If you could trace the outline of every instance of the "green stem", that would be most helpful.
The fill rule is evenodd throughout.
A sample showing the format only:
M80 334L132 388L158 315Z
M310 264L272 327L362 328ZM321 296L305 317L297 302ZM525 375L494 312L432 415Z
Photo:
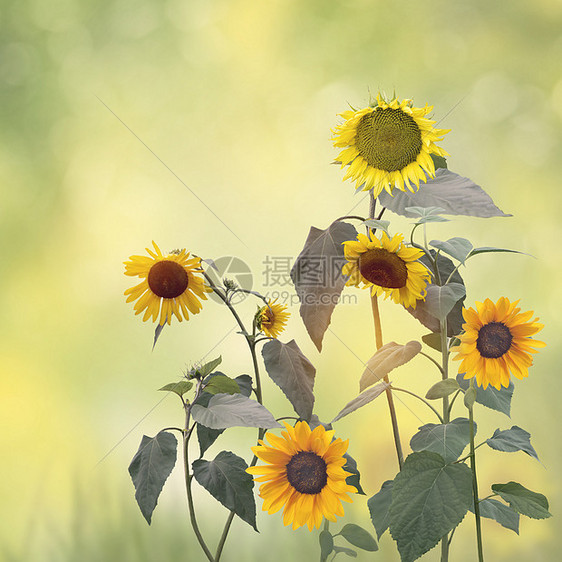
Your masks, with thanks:
M325 518L324 521L324 526L323 530L325 531L329 531L329 520ZM327 560L327 556L322 556L322 552L321 551L320 562L326 562Z
M443 370L441 365L434 359L429 355L424 352L420 351L419 354L425 357L433 363L438 368L441 373L443 373Z
M441 423L445 423L442 417L436 409L427 401L422 397L408 390L393 386L390 388L394 391L397 391L406 393L417 398L429 407L436 415L440 421Z
M211 562L215 562L215 561L203 538L198 525L195 512L193 498L191 488L191 482L193 477L189 471L189 464L188 447L189 437L191 433L189 430L190 414L190 408L189 405L186 409L186 418L184 435L183 440L184 475L185 477L187 498L191 524L197 539L208 560Z
M478 488L476 468L476 463L474 439L474 429L473 406L469 406L470 446L470 453L472 477L474 505L474 509L476 528L478 555L479 562L484 562L482 538L481 521L478 494ZM471 378L470 384L472 389L474 384L474 378Z
M449 413L449 417L452 410L452 407L456 399L462 392L459 388L453 396L453 398L452 398L448 408Z
M404 460L400 438L397 416L391 389L389 387L385 390L387 398L393 431L393 435L399 468L401 471ZM375 331L375 341L377 350L381 348L383 344L382 331L382 327L377 297L376 295L372 295L371 298L372 311ZM371 189L370 194L370 202L369 219L375 218L376 200ZM383 380L388 384L390 384L388 376L386 374ZM378 217L380 218L384 211L384 207ZM367 228L368 233L371 229Z
M447 318L446 318L440 322L441 347L442 353L442 380L448 379L448 371L449 353L447 343ZM449 558L449 538L448 533L441 539L441 562L448 562ZM449 399L447 395L443 399L443 423L449 423L450 418ZM436 277L439 281L439 271L435 263L435 271Z

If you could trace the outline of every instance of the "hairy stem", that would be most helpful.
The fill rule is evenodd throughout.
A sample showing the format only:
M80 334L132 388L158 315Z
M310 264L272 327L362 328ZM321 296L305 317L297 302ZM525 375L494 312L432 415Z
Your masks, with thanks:
M448 379L448 370L449 354L447 342L447 318L446 318L440 322L441 347L442 353L442 380ZM449 558L449 538L447 533L441 540L441 562L448 562ZM449 423L450 418L449 397L445 396L443 399L443 423ZM439 278L439 274L436 264L435 266L435 273L437 278Z

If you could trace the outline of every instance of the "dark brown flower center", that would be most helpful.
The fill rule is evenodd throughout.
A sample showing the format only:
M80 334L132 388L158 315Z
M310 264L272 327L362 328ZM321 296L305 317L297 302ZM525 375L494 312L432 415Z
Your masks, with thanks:
M188 287L188 275L184 268L175 261L166 260L162 260L153 265L150 269L147 281L152 292L159 297L166 298L175 298L182 294Z
M376 110L363 116L358 123L356 137L356 146L359 152L371 166L389 172L403 169L409 164L415 161L422 148L421 132L414 118L406 113L402 109L378 108Z
M294 455L286 466L287 478L290 484L299 492L305 494L319 494L327 482L327 466L324 460L314 452L306 452L302 451Z
M508 327L500 322L492 322L483 326L479 331L476 346L481 356L487 358L498 358L505 354L510 349L513 337Z
M400 257L393 253L381 248L374 248L360 255L359 260L359 268L361 273L364 278L376 285L387 288L401 288L406 285L407 277L407 268L405 263Z

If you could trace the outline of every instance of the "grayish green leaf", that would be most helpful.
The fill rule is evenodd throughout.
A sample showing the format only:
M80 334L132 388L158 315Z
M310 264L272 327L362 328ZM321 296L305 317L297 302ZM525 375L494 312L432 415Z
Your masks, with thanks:
M492 498L488 498L479 501L480 516L494 520L503 526L519 534L519 520L521 516L509 506L499 501ZM474 512L473 506L471 506L470 511Z
M196 426L197 435L200 449L200 457L202 457L206 451L216 440L219 436L223 433L224 429L211 429L199 423ZM239 375L234 379L238 385L241 394L247 397L250 397L252 390L252 380L250 376L246 375ZM204 392L200 396L196 403L201 405L207 407L212 395ZM223 373L216 373L217 376ZM208 376L212 378L213 374Z
M389 512L392 501L393 480L388 480L383 483L380 491L369 499L367 503L371 519L376 531L378 540L390 525Z
M472 502L472 475L470 469L464 463L447 464L440 455L427 451L410 454L394 481L390 511L390 532L396 542L403 562L412 562L434 547L442 537L461 522Z
M479 247L473 249L467 257L472 257L479 254L486 253L514 253L526 255L531 255L526 253L518 251L507 249L498 248L492 247Z
M319 536L319 540L321 551L321 559L325 560L333 550L334 544L333 538L331 534L328 530L323 530Z
M383 206L400 215L409 217L414 215L406 210L407 207L418 206L423 207L438 206L444 209L447 214L472 216L481 217L508 216L495 205L489 195L479 186L469 179L465 178L446 169L436 169L435 178L424 182L420 182L419 190L414 193L407 190L403 192L394 189L392 195L383 191L378 197Z
M462 284L452 282L443 286L431 284L427 286L427 293L424 304L427 312L439 320L444 320L449 314L457 302L466 296L465 286Z
M513 426L510 429L502 431L496 429L492 437L485 442L492 448L500 451L507 452L523 451L539 461L538 455L530 442L530 434L523 429L517 426Z
M470 431L469 420L464 418L458 418L446 424L427 424L420 427L418 432L411 438L410 445L413 451L431 451L438 454L448 463L455 461L460 455L466 446L470 441Z
M430 400L439 399L448 396L453 393L460 389L458 382L454 379L445 379L433 385L427 392L425 398Z
M183 380L178 381L167 384L159 389L159 391L167 391L176 393L177 395L181 397L192 388L193 384L191 381Z
M405 209L409 214L408 216L425 217L431 216L435 216L447 212L444 208L436 206L412 206Z
M387 389L390 385L383 381L374 386L371 387L349 402L336 416L331 423L337 421L361 407L371 402Z
M478 390L474 387L470 387L465 391L464 396L464 404L468 409L472 408L476 399L477 391Z
M394 342L390 342L382 346L368 361L365 369L360 380L360 390L361 392L385 377L389 372L398 367L407 363L420 352L422 347L420 342L413 340L404 345L398 344Z
M253 491L254 484L252 476L245 471L248 466L244 460L231 452L227 451L221 451L212 462L200 459L193 462L193 474L198 483L202 486L216 499L229 510L233 511L243 520L249 524L257 531L256 522L256 510Z
M492 485L492 490L499 495L516 511L521 514L534 519L543 519L552 517L548 510L549 506L547 498L542 494L534 492L515 482L512 481L505 484L496 484Z
M511 401L514 390L514 385L512 381L510 381L508 388L502 387L500 391L489 385L485 391L482 387L476 386L476 402L489 408L503 413L508 416L510 416ZM463 390L467 390L469 387L469 380L464 378L464 373L459 373L456 378L459 385Z
M161 324L156 327L153 342L153 347L152 349L154 350L156 344L166 324Z
M433 240L429 242L429 245L445 253L464 264L467 258L470 254L473 247L472 243L467 239L459 237L455 237L447 240L448 241Z
M242 427L254 427L268 429L281 427L270 412L263 406L257 402L246 397L240 394L228 395L230 394L216 394L209 400L207 408L197 403L193 404L191 411L192 416L195 421L211 429L224 429L235 426Z
M333 550L336 554L343 553L350 557L356 558L357 556L357 552L351 549L344 547L335 546L334 545Z
M434 332L427 334L423 335L421 339L429 347L437 351L441 352L441 336L440 332Z
M175 464L177 455L177 440L174 435L168 432L162 431L152 438L144 435L138 450L132 460L128 469L136 491L135 497L141 511L146 520L150 525L152 516L162 489Z
M311 228L303 249L295 262L290 274L301 302L300 314L307 330L316 347L321 352L323 337L331 321L331 316L337 301L345 285L347 277L342 274L341 269L346 262L342 242L356 238L357 232L353 225L340 221L332 223L326 230Z
M339 533L342 536L351 544L363 550L373 552L378 550L378 546L375 539L369 532L358 525L354 524L346 524Z
M265 344L262 349L262 354L267 372L270 377L281 389L293 406L297 414L303 419L307 421L311 419L314 402L313 389L316 369L304 355L294 340L286 344L274 339Z
M439 320L430 309L429 305L424 301L418 301L416 309L406 308L406 310L421 322L425 326L433 332L440 332L440 324ZM452 261L444 255L435 253L435 250L431 250L431 254L437 262L437 266L440 273L440 282L442 286L452 273L451 282L464 285L462 278L457 270L453 273L456 267ZM461 332L464 321L462 314L463 297L455 304L447 317L447 335L450 337L455 336ZM425 254L418 260L431 270L432 266L428 257Z
M383 231L387 233L388 235L388 228L390 224L390 221L382 220L370 219L363 221L363 225L372 229L378 229Z
M240 389L237 382L229 377L223 374L218 374L211 378L208 384L204 385L204 391L210 394L217 394L222 393L233 394L240 393Z

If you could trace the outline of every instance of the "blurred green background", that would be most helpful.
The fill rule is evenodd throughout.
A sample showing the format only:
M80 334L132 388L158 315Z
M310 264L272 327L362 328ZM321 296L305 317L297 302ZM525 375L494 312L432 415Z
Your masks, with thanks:
M145 1L3 0L1 12L0 103L1 274L0 309L1 397L0 557L12 561L203 560L188 524L180 469L174 472L164 490L150 528L140 516L127 468L143 434L154 435L160 428L181 423L180 403L155 391L202 357L222 354L224 371L235 376L250 369L245 343L232 331L217 349L210 351L234 327L228 312L212 301L191 321L168 328L152 352L153 325L135 318L122 293L129 285L121 262L155 240L165 249L184 247L204 257L238 256L253 268L257 290L287 290L291 287L263 287L265 256L298 256L311 224L322 228L352 208L366 214L368 204L330 163L337 153L329 139L338 111L363 106L378 89L432 105L440 127L453 129L441 144L450 153L449 168L481 184L510 218L482 219L464 218L430 227L430 237L465 236L477 244L514 248L535 256L489 255L476 258L464 272L469 302L505 295L537 313L546 326L540 336L549 345L538 354L528 380L517 381L511 419L480 409L477 413L480 439L516 423L530 432L542 464L521 453L506 454L481 449L479 467L482 491L492 483L515 480L548 496L554 518L542 522L522 518L520 537L487 520L483 523L487 560L552 561L559 556L561 486L560 395L560 165L562 106L562 2L554 0L487 2L274 1L258 3L248 0ZM356 393L363 362L374 352L368 293L345 290L359 301L338 307L320 355L304 331L295 305L284 341L294 338L317 368L317 414L327 421ZM350 452L358 461L369 497L397 471L385 402L380 401L337 423L338 436L351 438ZM299 560L318 557L317 534L284 528L280 517L258 513L259 536L237 518L223 560ZM426 331L401 308L382 303L384 341L417 339ZM419 358L394 376L403 385L423 393L436 380L430 364ZM202 490L197 496L203 530L214 545L226 513ZM398 413L405 445L418 426L434 420L412 400L401 397ZM467 516L454 537L452 561L475 560L473 519ZM255 431L239 429L218 441L209 454L227 447L248 458ZM292 414L278 387L265 382L266 402L277 416ZM363 496L348 509L346 520L371 528ZM387 533L377 554L360 554L359 560L399 560ZM250 319L256 304L246 302L240 312ZM409 223L396 217L392 227L398 232ZM438 560L436 549L424 558Z

